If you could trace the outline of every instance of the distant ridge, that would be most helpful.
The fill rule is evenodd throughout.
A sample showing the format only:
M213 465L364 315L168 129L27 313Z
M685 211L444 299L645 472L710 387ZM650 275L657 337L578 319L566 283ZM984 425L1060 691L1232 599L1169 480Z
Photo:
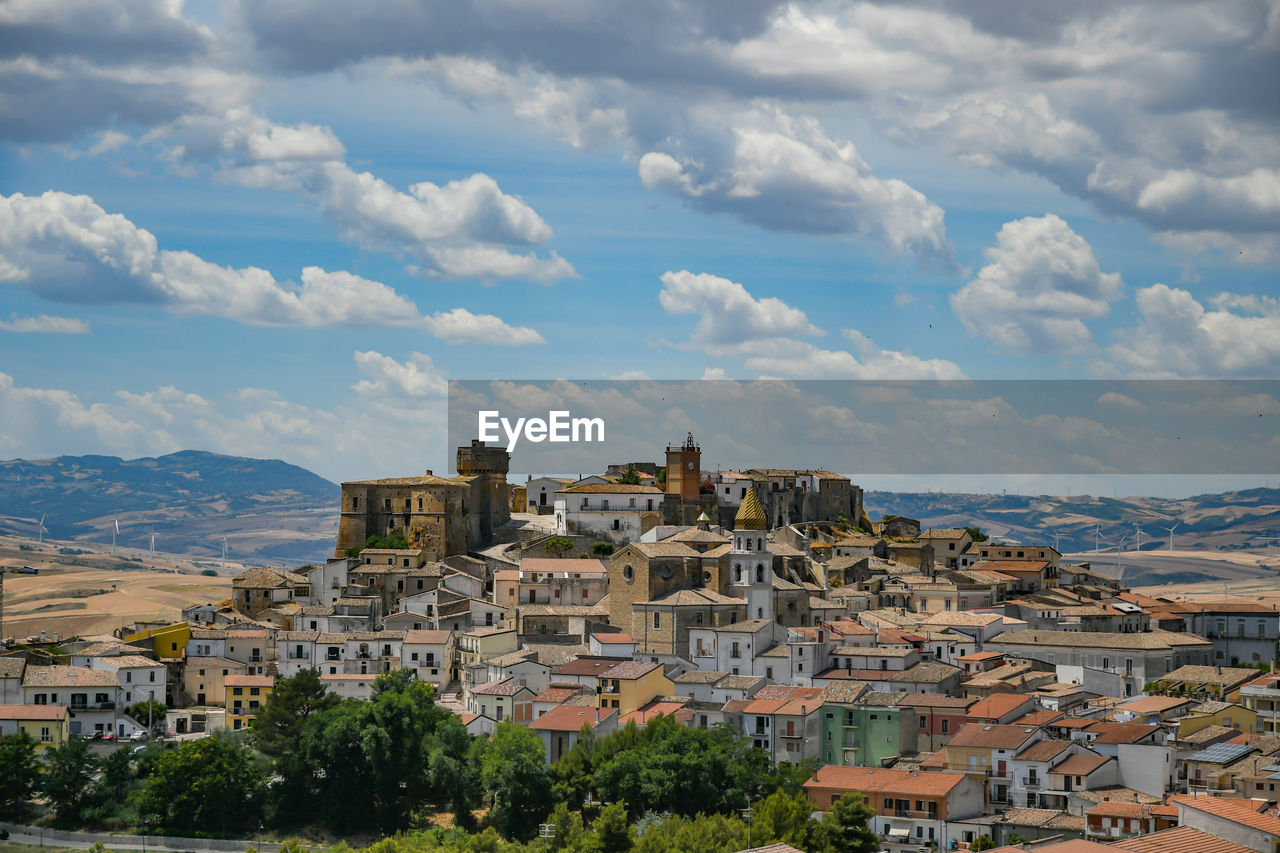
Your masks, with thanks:
M331 554L340 494L339 486L301 467L278 460L266 460L187 450L161 456L127 460L105 455L65 456L41 460L0 461L0 532L34 535L39 518L44 514L47 536L56 539L80 539L109 544L115 518L121 522L121 547L147 548L154 528L158 549L173 553L214 556L220 554L223 535L238 560L257 558L258 562L293 563L323 558Z

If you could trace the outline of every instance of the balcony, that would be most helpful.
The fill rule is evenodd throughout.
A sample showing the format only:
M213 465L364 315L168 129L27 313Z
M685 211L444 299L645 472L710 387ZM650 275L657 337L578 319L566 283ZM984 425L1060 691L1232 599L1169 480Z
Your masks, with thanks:
M699 658L711 658L716 656L715 648L707 648L697 647L694 652L694 657Z
M1033 777L1025 776L1020 779L1021 786L1026 789L1037 789L1041 788L1043 784L1043 780L1038 777Z
M289 660L309 660L311 656L309 652L305 651L299 652L295 650L288 652L287 656Z

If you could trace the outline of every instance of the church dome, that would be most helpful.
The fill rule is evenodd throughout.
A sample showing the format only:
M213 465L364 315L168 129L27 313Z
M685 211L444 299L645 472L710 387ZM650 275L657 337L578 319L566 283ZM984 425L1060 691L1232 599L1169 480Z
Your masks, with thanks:
M757 496L754 488L748 488L735 517L734 530L765 530L767 525L766 516Z

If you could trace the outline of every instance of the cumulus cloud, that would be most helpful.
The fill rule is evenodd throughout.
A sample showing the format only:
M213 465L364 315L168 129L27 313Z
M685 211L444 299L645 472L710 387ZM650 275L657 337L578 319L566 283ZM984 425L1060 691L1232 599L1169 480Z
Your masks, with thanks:
M770 338L823 335L823 331L811 323L803 312L774 297L755 299L743 285L715 275L680 270L666 272L661 277L664 287L659 296L662 307L668 314L698 314L699 320L690 343L701 348L731 349L742 344Z
M51 300L84 304L149 303L179 315L221 317L259 326L422 326L445 341L523 344L540 342L540 335L526 327L511 327L493 315L477 315L460 308L423 317L414 303L385 284L345 272L305 267L298 283L277 281L269 271L253 267L238 269L213 264L187 251L160 250L156 237L119 214L109 214L88 197L49 191L40 196L0 196L0 282L22 287Z
M1118 273L1103 273L1089 244L1058 216L1051 214L1040 217L1030 217L1005 223L997 235L997 243L983 252L989 263L980 270L976 277L951 296L951 306L970 336L988 338L1010 351L1077 352L1089 347L1093 339L1085 321L1108 316L1111 303L1123 295L1123 283Z
M646 188L665 190L685 199L695 208L732 214L752 224L769 229L861 238L897 254L931 261L954 268L953 250L945 235L943 210L902 180L876 177L851 142L831 140L814 117L793 117L777 109L755 110L728 118L732 138L724 141L724 152L698 150L682 157L663 151L647 151L638 162L639 175Z
M854 351L823 349L801 338L821 336L826 333L810 322L804 312L774 297L756 298L739 283L711 274L696 274L683 270L663 274L660 303L668 314L696 314L700 318L686 347L699 349L715 357L740 357L746 369L767 377L796 378L959 378L964 375L953 362L918 358L913 354L882 349L860 332L848 328L842 331ZM724 370L717 368L719 378L724 376Z
M145 391L119 390L100 401L90 401L66 389L26 387L0 372L0 410L6 414L0 427L0 458L54 456L74 447L77 451L136 457L196 448L235 455L286 459L335 480L400 474L432 467L443 470L450 461L437 456L445 442L444 405L448 383L429 357L416 352L402 362L373 350L354 353L354 367L362 378L352 385L352 394L326 409L300 404L269 388L246 387L215 399L167 384Z
M79 319L59 316L43 315L32 317L22 317L15 315L11 315L8 321L0 320L0 331L19 333L85 334L90 332L89 324Z
M224 178L246 186L296 193L311 200L344 239L368 249L405 256L412 272L432 278L528 279L545 283L577 275L570 263L552 251L544 258L533 252L511 252L506 246L541 246L554 236L551 227L524 200L504 192L490 176L481 174L439 185L426 181L415 183L404 193L371 173L354 170L345 160L345 147L329 128L305 123L282 126L240 106L219 114L193 114L153 131L150 138L168 146L172 157L181 164L214 163Z
M1224 233L1243 240L1277 233L1278 107L1261 81L1280 73L1280 20L1267 0L1168 3L1155 0L1073 4L1031 12L1017 3L958 0L894 0L813 5L782 2L668 4L639 10L621 2L588 7L535 4L494 15L477 3L458 2L448 12L334 4L318 14L310 4L242 0L239 6L246 28L272 63L289 72L316 72L387 61L401 73L411 68L464 100L500 99L574 146L621 143L647 185L673 192L698 209L729 213L764 227L811 231L815 222L914 253L935 253L940 233L909 194L868 183L866 170L845 167L825 143L792 127L769 139L756 112L819 117L831 124L872 115L897 141L938 141L958 158L990 168L1020 170L1043 177L1107 214L1130 217L1157 232ZM804 168L760 167L762 149L792 151ZM887 204L911 227L882 228L866 208ZM761 190L758 205L728 192ZM786 193L788 187L812 196L812 207ZM1202 241L1199 246L1226 252L1220 244Z
M1137 292L1138 324L1134 327L1117 331L1117 342L1106 350L1116 367L1129 374L1142 377L1271 378L1280 368L1280 301L1273 297L1222 293L1210 300L1212 308L1207 308L1188 291L1157 283Z

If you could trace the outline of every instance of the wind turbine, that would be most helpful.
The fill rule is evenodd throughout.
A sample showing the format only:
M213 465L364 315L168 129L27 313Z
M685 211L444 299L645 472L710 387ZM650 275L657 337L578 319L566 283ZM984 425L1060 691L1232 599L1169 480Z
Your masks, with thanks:
M1099 553L1100 549L1100 544L1101 540L1100 533L1100 523L1095 526L1095 554Z
M226 568L227 552L227 539L224 535L222 538L222 568L225 573Z
M41 545L43 540L43 534L48 531L44 524L46 514L43 513L38 525L38 541Z
M1052 533L1055 539L1054 550L1061 553L1059 548L1060 540L1061 533L1056 528L1052 528Z
M1118 542L1116 547L1117 553L1117 579L1123 578L1123 573L1124 569L1123 564L1123 544L1128 538L1129 534L1125 534Z
M1173 532L1180 525L1180 521L1171 527L1165 529L1169 532L1169 537L1167 550L1172 551L1173 549L1174 541Z
M1136 549L1139 553L1141 550L1141 543L1142 531L1139 525L1135 524L1136 538Z
M153 529L150 535L150 539L149 556L150 561L154 563L154 549L156 534Z
M116 554L116 543L117 537L119 533L119 526L118 519L114 519L114 528L112 538L112 554Z

